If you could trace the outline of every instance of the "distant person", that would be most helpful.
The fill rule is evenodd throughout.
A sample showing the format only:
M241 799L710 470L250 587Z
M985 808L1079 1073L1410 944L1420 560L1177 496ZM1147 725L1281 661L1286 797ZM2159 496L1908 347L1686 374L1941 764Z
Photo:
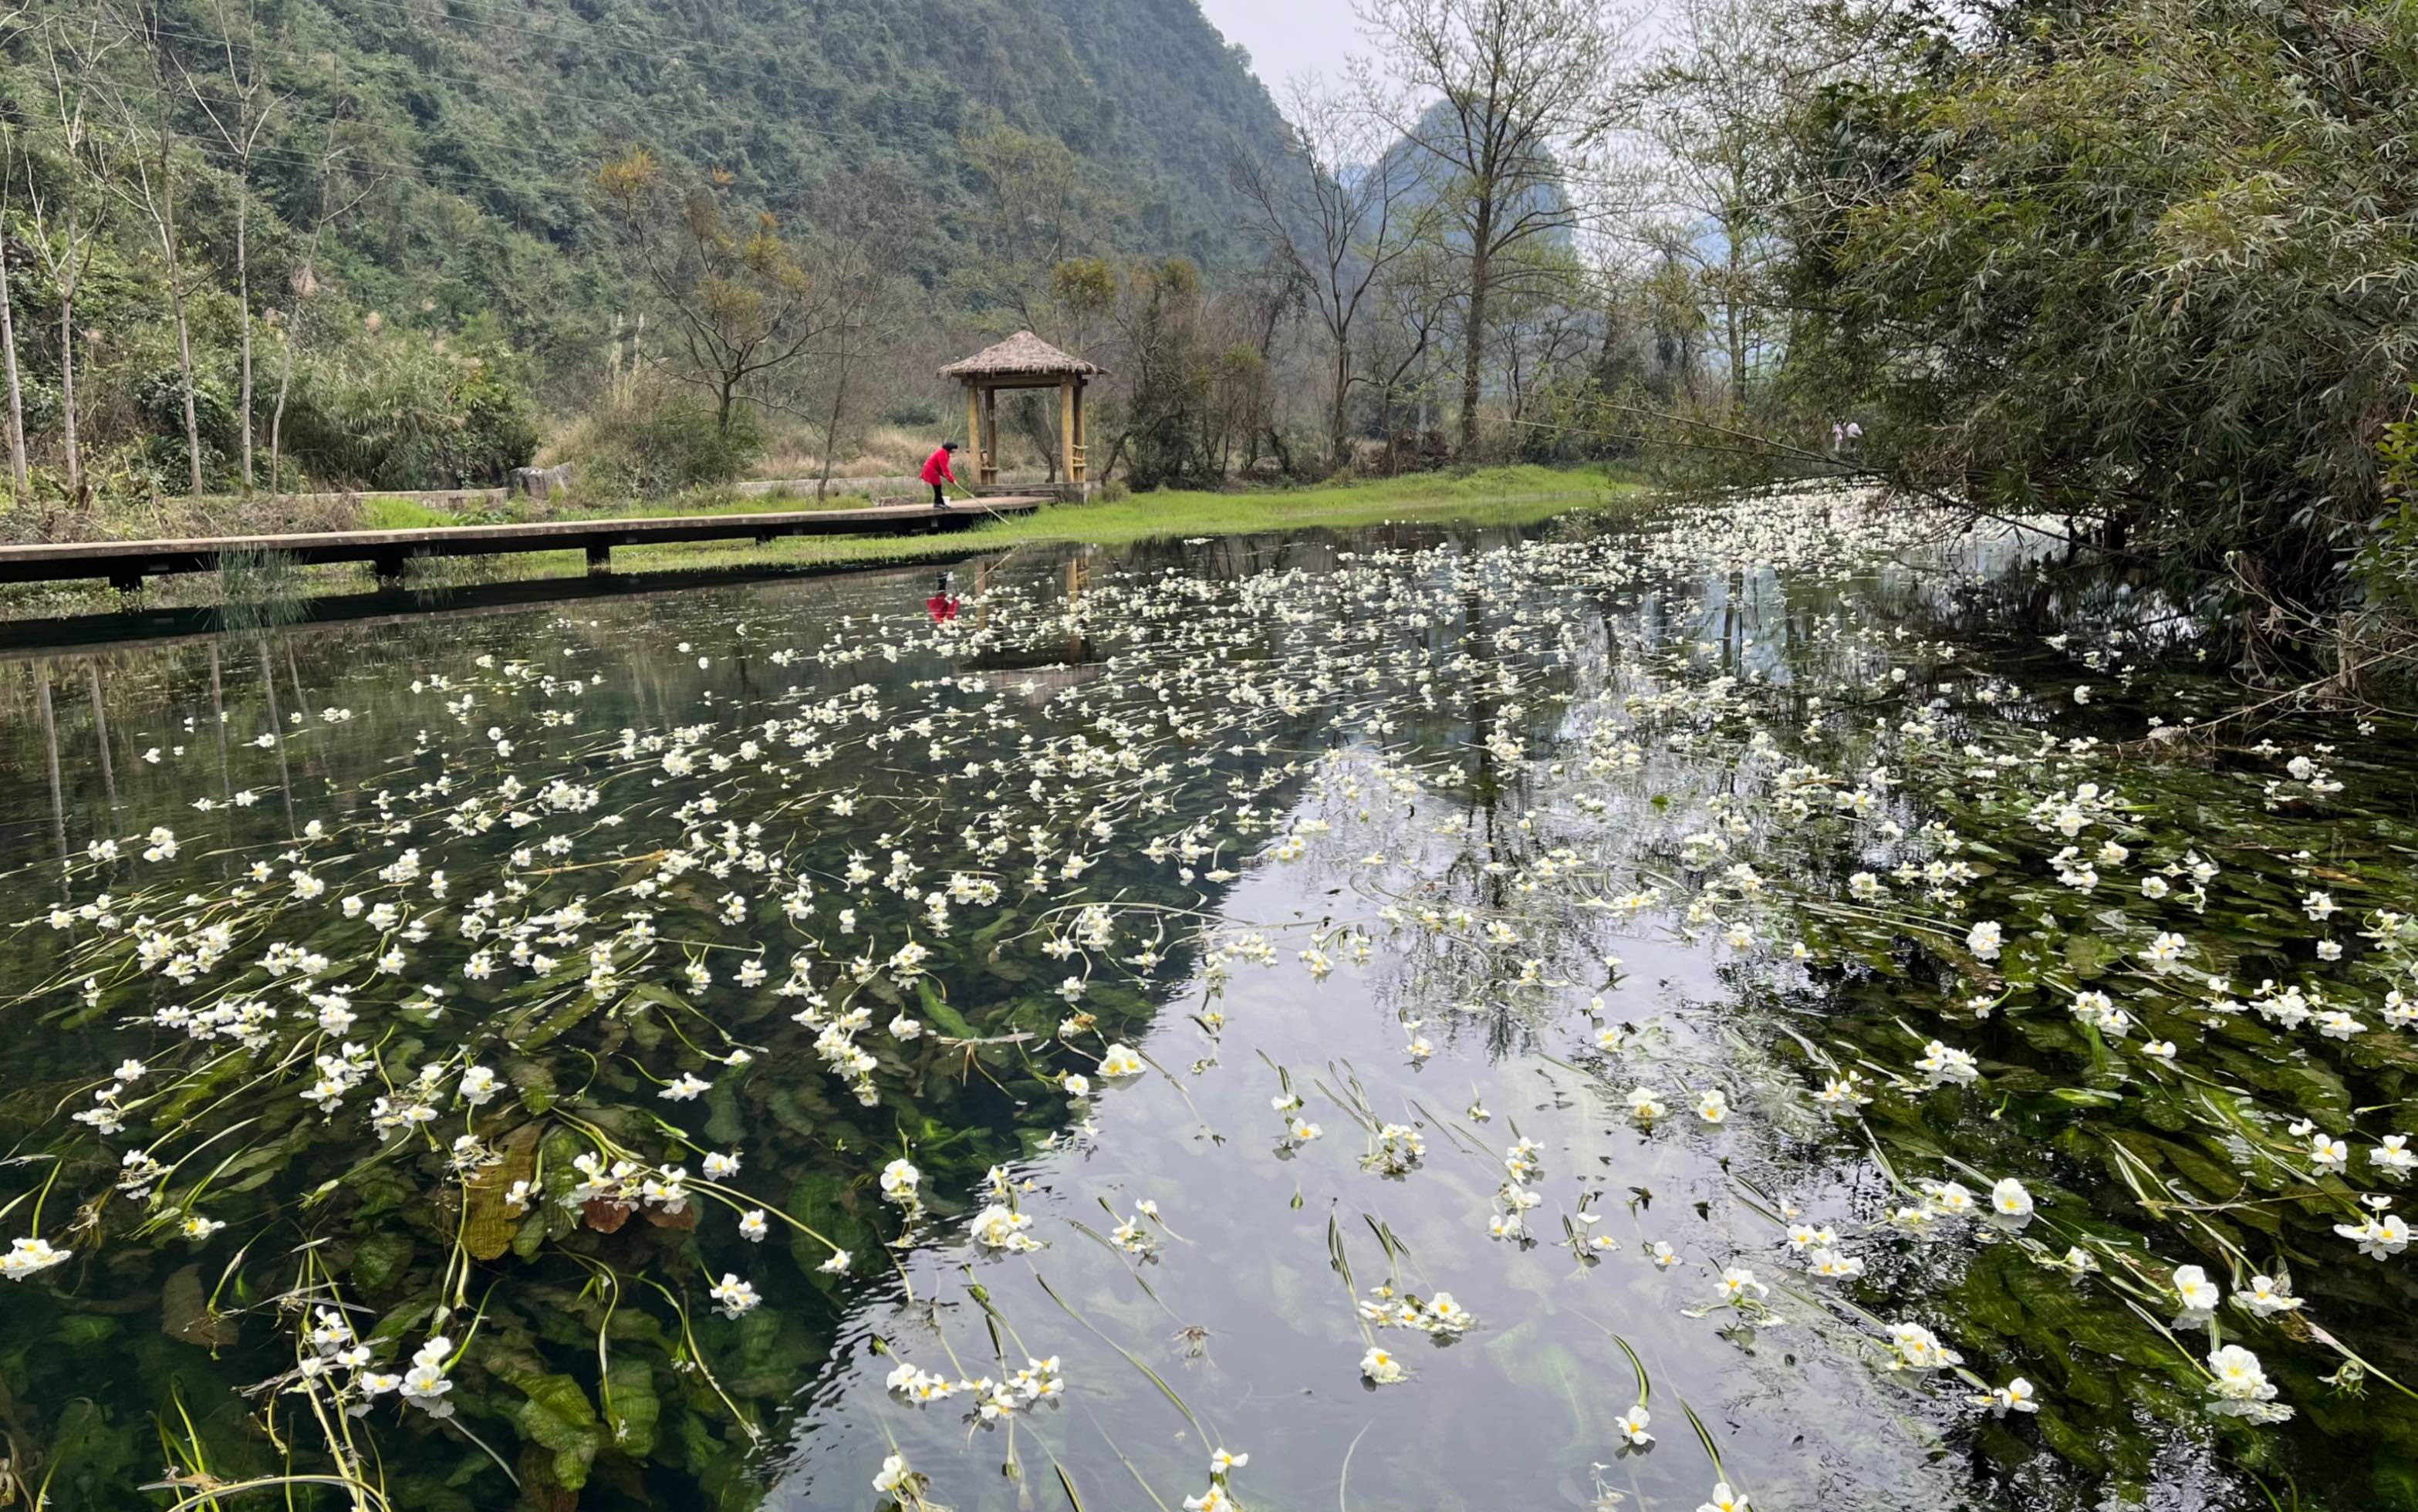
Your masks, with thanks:
M944 483L956 484L952 466L953 453L956 449L956 442L944 442L927 459L921 472L922 481L932 488L932 506L939 511L951 508L944 491Z

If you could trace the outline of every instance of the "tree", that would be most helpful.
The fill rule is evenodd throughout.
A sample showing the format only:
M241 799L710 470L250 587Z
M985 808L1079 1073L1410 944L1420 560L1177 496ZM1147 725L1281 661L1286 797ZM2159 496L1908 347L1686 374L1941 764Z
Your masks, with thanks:
M849 427L857 422L865 370L904 328L905 303L897 270L912 240L911 230L898 210L904 197L896 181L876 169L842 176L819 192L820 231L808 245L809 273L831 313L796 395L782 395L782 406L809 420L820 434L816 497L825 497Z
M804 356L832 328L834 313L769 211L734 224L720 199L731 177L717 170L705 184L681 191L652 153L641 147L598 170L593 180L598 206L614 228L639 281L668 317L682 360L667 365L674 379L704 389L713 403L717 436L727 442L750 385L780 373Z
M1621 118L1619 103L1607 84L1623 54L1626 27L1599 0L1360 0L1359 13L1384 49L1395 75L1413 92L1408 98L1377 84L1374 70L1363 68L1361 84L1373 110L1440 175L1437 200L1450 218L1456 248L1465 260L1459 451L1476 453L1490 298L1504 276L1505 256L1529 241L1570 230L1579 221L1557 154L1583 151L1600 141Z
M22 504L32 496L23 418L23 390L19 362L12 279L18 259L13 258L5 210L14 201L19 153L17 127L13 121L0 120L0 361L5 361L11 496L13 501Z
M964 154L989 187L970 224L975 252L955 282L973 308L1013 311L1018 324L1038 333L1047 321L1035 303L1047 288L1051 271L1063 263L1091 251L1098 226L1109 208L1087 184L1083 166L1063 142L1000 125L962 139Z
M1778 202L1786 170L1787 125L1791 115L1875 49L1878 17L1832 11L1814 20L1808 8L1780 0L1676 0L1663 12L1672 40L1652 58L1640 84L1638 134L1648 148L1649 205L1663 220L1647 237L1660 252L1692 267L1720 320L1731 406L1746 410L1753 371L1783 298L1778 288Z
M342 118L330 118L316 167L318 197L309 234L288 281L289 298L283 328L277 387L269 419L268 474L272 488L280 485L283 439L296 359L303 346L309 327L308 316L314 300L322 293L317 266L321 244L328 228L360 204L369 192L368 182L355 188L350 195L339 202L340 168L346 157L338 138Z
M1416 243L1423 226L1420 177L1375 116L1348 97L1326 93L1315 77L1295 82L1286 106L1290 130L1283 157L1276 160L1246 153L1237 154L1235 176L1239 188L1259 211L1261 236L1303 283L1327 342L1327 466L1338 470L1349 462L1349 405L1356 379L1353 330L1387 269Z
M1868 465L1915 487L2011 513L2065 515L2118 560L2188 594L2218 588L2266 623L2270 601L2334 603L2354 587L2347 570L2380 509L2376 444L2418 379L2418 231L2402 209L2418 200L2407 129L2418 106L2418 9L2333 3L2274 8L2255 0L2128 0L2041 18L1957 55L1959 38L1916 38L1896 76L1824 93L1796 125L1798 181L1787 199L1794 304L1786 373L1791 385L1832 408L1860 411Z
M179 137L169 112L173 61L165 19L155 0L140 0L123 22L144 49L146 67L139 75L119 79L111 96L121 134L143 146L127 152L121 173L104 182L150 223L166 281L177 346L181 405L187 450L190 492L198 496L206 489L196 403L196 378L188 307L189 291L177 215L177 193L189 172L176 160Z
M238 417L240 431L240 476L246 493L254 487L254 318L252 295L249 237L255 163L266 130L282 99L268 88L263 73L258 15L248 7L239 28L222 0L218 0L217 18L224 67L223 80L198 78L179 61L176 66L189 93L230 160L237 194L233 253L238 311ZM237 31L243 33L239 56Z
M36 85L45 97L46 129L55 122L55 160L44 165L28 153L24 160L27 214L34 233L34 252L53 287L57 307L60 378L61 437L65 485L70 500L81 503L86 496L78 423L76 313L79 295L103 232L105 185L114 170L108 141L95 118L102 69L123 38L96 6L82 14L54 17L33 34Z

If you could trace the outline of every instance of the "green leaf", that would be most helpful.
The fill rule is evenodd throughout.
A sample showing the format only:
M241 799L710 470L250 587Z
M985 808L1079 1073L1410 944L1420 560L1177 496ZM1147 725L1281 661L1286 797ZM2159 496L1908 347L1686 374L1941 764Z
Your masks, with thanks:
M574 1490L584 1486L593 1461L605 1438L587 1396L574 1379L562 1373L516 1377L513 1382L528 1397L514 1413L514 1422L523 1438L551 1453L554 1475L563 1488Z
M642 1361L624 1355L614 1358L605 1375L609 1406L608 1423L616 1447L633 1459L645 1459L653 1451L661 1407L649 1368Z

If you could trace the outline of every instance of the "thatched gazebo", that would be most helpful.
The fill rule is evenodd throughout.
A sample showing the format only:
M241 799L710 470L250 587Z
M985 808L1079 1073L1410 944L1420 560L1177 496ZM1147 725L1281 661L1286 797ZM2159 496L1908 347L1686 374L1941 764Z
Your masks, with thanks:
M968 407L968 443L974 451L976 483L983 485L996 484L999 469L999 440L995 393L1001 389L1059 389L1062 450L1065 480L1079 492L1088 492L1087 431L1082 404L1087 380L1104 374L1100 367L1060 350L1028 331L1020 331L987 349L940 370L940 375L965 384Z

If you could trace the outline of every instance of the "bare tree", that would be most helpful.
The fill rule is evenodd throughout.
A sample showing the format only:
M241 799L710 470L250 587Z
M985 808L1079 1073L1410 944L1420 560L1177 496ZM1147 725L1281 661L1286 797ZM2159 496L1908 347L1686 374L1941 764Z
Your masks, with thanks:
M8 425L12 498L21 504L30 497L31 489L23 420L23 410L11 283L14 263L4 216L0 218L0 358L4 358L8 405ZM15 122L0 120L0 211L14 199L18 152Z
M79 294L102 232L102 188L112 173L108 141L95 119L99 81L108 56L124 39L95 6L80 14L55 16L34 34L34 69L56 126L61 169L54 180L40 171L30 154L25 160L26 205L35 237L34 250L54 290L58 307L63 466L69 500L83 502L85 491L78 428L76 313Z
M282 345L278 384L269 421L268 476L273 488L281 476L282 427L289 397L295 359L303 343L311 301L320 292L316 267L318 250L327 228L365 200L373 185L364 182L350 196L338 203L339 167L344 153L339 143L340 116L330 119L317 166L320 192L312 228L288 282L290 296Z
M257 13L248 2L243 20L244 43L238 58L236 23L224 0L218 0L218 25L225 67L223 83L202 81L177 62L184 83L231 161L237 184L234 255L239 314L239 410L241 481L247 494L254 487L254 393L253 313L250 277L249 233L255 156L281 99L268 89L263 75Z
M1359 0L1358 10L1408 94L1379 84L1375 71L1364 65L1358 76L1370 107L1439 174L1438 201L1450 219L1457 249L1465 259L1459 451L1476 452L1490 297L1503 277L1506 255L1530 240L1574 228L1580 214L1568 191L1561 154L1584 153L1620 120L1621 106L1609 84L1623 57L1628 23L1601 0Z
M882 169L865 169L844 175L820 188L815 199L820 231L803 249L807 274L829 313L799 381L770 386L770 399L779 407L807 420L819 435L816 497L825 498L842 448L860 419L858 411L867 366L895 341L905 323L899 267L916 232L899 209L909 200L903 186Z
M1814 89L1836 78L1870 50L1873 22L1809 25L1803 8L1777 0L1675 0L1664 12L1672 39L1651 59L1641 81L1638 130L1654 180L1652 203L1662 222L1648 234L1649 242L1693 268L1719 320L1731 405L1743 410L1769 314L1777 299L1770 272L1785 120Z
M1290 128L1282 159L1273 161L1247 154L1237 156L1236 184L1260 211L1259 233L1304 283L1326 338L1328 353L1328 466L1340 469L1348 461L1350 393L1357 378L1353 348L1353 329L1388 267L1415 244L1423 221L1420 178L1384 124L1351 97L1328 93L1314 76L1294 81L1285 106Z
M148 66L142 79L118 79L110 98L127 140L143 142L142 150L129 151L121 173L104 180L120 199L148 221L162 261L177 343L183 421L187 444L190 491L198 496L205 487L195 391L196 383L188 313L186 274L177 219L177 187L184 168L174 160L179 138L170 115L171 74L176 69L165 20L155 0L140 0L122 23L144 45Z

